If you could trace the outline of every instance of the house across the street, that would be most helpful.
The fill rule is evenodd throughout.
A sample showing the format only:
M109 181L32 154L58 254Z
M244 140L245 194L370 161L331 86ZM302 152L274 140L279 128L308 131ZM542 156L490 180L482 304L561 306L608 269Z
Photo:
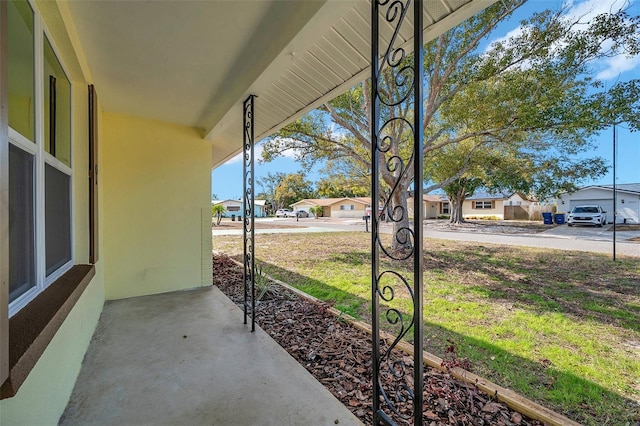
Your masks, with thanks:
M309 212L310 207L323 206L323 217L350 218L357 218L366 215L366 208L371 205L371 198L367 197L343 197L341 198L309 199L304 199L292 204L291 207L295 210L303 210Z
M557 212L569 213L573 207L580 205L600 205L603 210L607 212L607 223L613 223L613 185L590 185L573 192L560 194L557 200ZM616 208L617 212L616 219L616 223L640 223L640 183L616 184Z
M528 206L533 203L524 195L517 192L513 193L505 193L499 192L493 193L485 191L477 191L463 202L462 211L463 218L478 218L489 217L501 219L529 219Z
M223 217L231 218L234 214L237 217L242 216L243 204L242 200L233 200L230 199L226 200L212 200L211 203L212 207L216 205L222 204L225 208L225 212L223 215ZM267 211L266 200L254 200L254 213L255 217L267 217Z
M423 194L423 211L424 219L434 219L442 215L450 215L450 204L445 195ZM414 197L410 197L407 199L409 216L413 217L414 207L413 209Z

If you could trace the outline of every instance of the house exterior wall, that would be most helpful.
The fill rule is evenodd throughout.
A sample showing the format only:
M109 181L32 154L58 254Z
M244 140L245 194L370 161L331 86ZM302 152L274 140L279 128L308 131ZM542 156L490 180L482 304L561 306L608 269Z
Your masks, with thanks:
M506 206L527 206L531 204L531 201L528 200L523 198L520 194L516 193L515 193L510 197L504 201L503 205Z
M211 275L204 277L202 263L206 257L210 264L211 248L210 166L211 144L200 137L196 129L156 121L105 113L103 117L104 125L102 178L104 199L104 227L105 291L106 299L116 299L192 288L211 284ZM208 227L202 218L208 216Z
M600 205L607 213L607 223L613 223L613 191L608 189L598 188L586 188L570 194L569 193L561 194L556 202L558 212L569 213L573 207L578 205L591 204ZM626 218L627 223L640 223L640 194L636 194L618 191L616 207L617 213L616 223L624 223Z
M90 342L104 304L104 292L101 268L97 268L95 276L67 317L27 378L14 397L0 401L0 425L57 425L60 417L65 409L79 373L83 358Z
M227 201L223 203L222 203L225 208L225 213L222 217L231 218L233 214L237 217L242 215L242 203L239 201Z
M503 200L465 200L462 207L462 214L464 218L477 217L492 216L496 217L500 219L504 219L504 211ZM474 206L476 201L491 201L493 204L493 208L489 209L475 209Z
M83 360L101 313L105 298L104 289L104 273L103 240L99 239L100 258L95 265L95 275L69 313L20 388L15 396L0 401L0 425L56 425L68 402ZM58 14L65 14L65 10L59 11L55 3L32 3L42 15L52 40L57 45L60 56L67 66L72 86L72 133L71 146L73 171L72 180L73 207L72 211L73 247L74 263L85 264L89 262L89 205L87 172L88 168L88 151L87 82L78 63L84 63L84 57L73 49L73 45L78 42L74 34L67 34ZM99 158L102 159L102 116L98 107L99 139ZM102 226L104 215L99 210L98 235L104 235ZM99 206L104 206L102 186L99 187Z
M304 202L300 203L296 203L291 206L295 209L293 210L303 210L309 213L309 209L316 206L314 205L316 204L307 203Z
M330 207L331 213L331 217L342 218L361 218L365 213L365 205L361 203L355 201L349 200L344 200L333 204ZM347 210L351 207L349 206L353 206L353 210ZM343 205L344 210L340 209Z
M225 213L221 216L227 218L231 218L233 214L237 217L241 217L243 213L242 202L234 200L228 200L221 203L212 204L212 205L222 204L225 208ZM255 217L266 217L266 206L262 206L255 204L254 207L254 213Z
M441 202L429 201L423 200L423 204L422 206L424 219L430 219L436 218L440 214L441 206ZM410 196L407 200L408 216L414 218L414 198Z

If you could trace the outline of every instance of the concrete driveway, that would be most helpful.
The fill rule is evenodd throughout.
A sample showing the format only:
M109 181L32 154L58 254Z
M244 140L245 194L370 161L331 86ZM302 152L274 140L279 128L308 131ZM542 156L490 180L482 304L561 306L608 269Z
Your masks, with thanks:
M593 226L576 226L570 227L566 225L560 225L543 232L544 235L561 238L567 238L585 240L608 241L613 241L613 225L606 225L601 228ZM616 235L616 239L619 243L633 238L640 237L640 229L637 231L621 231L617 230Z

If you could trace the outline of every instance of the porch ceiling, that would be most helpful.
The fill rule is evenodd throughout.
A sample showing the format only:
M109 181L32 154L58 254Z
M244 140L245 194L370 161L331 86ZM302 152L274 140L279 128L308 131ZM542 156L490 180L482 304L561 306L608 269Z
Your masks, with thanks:
M240 151L242 144L242 100L252 93L257 95L255 120L256 140L261 139L366 77L369 72L370 0L293 0L129 1L100 0L88 2L68 2L69 9L104 110L134 115L201 128L205 137L213 142L212 167L216 167ZM424 10L425 40L431 39L497 0L426 0ZM412 27L404 25L400 40L411 43ZM387 38L393 29L389 26L382 28L382 37Z

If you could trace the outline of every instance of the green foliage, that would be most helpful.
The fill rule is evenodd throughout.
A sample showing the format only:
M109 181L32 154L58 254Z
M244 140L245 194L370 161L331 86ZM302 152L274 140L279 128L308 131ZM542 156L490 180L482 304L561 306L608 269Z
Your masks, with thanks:
M287 208L293 203L305 198L314 198L316 193L311 182L306 179L302 173L295 173L287 174L279 172L275 173L268 173L265 177L258 179L258 184L261 188L260 196L265 199L274 211L283 208Z
M310 213L312 213L316 218L318 217L322 217L324 211L322 206L314 206L309 208Z
M274 196L274 199L280 206L287 207L296 202L302 199L315 197L315 193L312 183L306 179L302 173L292 173L284 176L276 188Z
M260 301L264 298L267 293L274 291L274 283L263 271L262 265L256 265L254 268L254 282L257 293L256 300Z
M216 225L220 225L222 218L226 212L226 211L225 207L221 204L217 204L213 206L212 206L211 210L212 214L216 219Z
M501 218L497 216L493 215L474 215L476 216L471 216L467 217L467 219L472 220L482 220L497 221L501 220Z
M260 198L267 200L267 202L272 208L274 212L281 208L275 198L276 189L286 174L279 172L276 173L269 173L265 176L261 178L257 179L257 184L261 187Z
M334 174L321 179L317 184L317 193L319 197L324 198L357 197L367 197L370 193L369 185L363 185L355 179L351 178L344 174Z
M536 195L540 199L573 188L584 179L598 177L607 171L603 159L590 157L592 136L613 124L625 122L634 130L640 129L640 81L619 81L608 87L594 77L593 61L621 54L634 55L640 52L640 16L630 16L624 11L599 15L587 23L565 18L563 10L538 12L521 22L521 31L509 38L496 40L486 49L481 47L501 22L510 17L526 0L506 0L494 3L483 11L426 44L424 50L425 69L424 132L425 181L434 189L447 187L461 177L469 190L475 184L494 189L504 189ZM286 127L264 144L263 159L269 161L288 149L294 149L303 165L308 166L320 160L326 161L333 167L349 167L356 176L368 176L370 172L370 81L363 82ZM396 119L380 131L390 144L388 153L381 156L379 165L383 196L398 179L400 188L407 188L414 179L409 153L409 130ZM382 115L412 119L411 96L396 107L382 107ZM396 77L385 69L379 81L384 97L397 92ZM399 177L396 169L386 167L393 155L405 159L406 173ZM394 205L405 202L401 197L393 201Z

